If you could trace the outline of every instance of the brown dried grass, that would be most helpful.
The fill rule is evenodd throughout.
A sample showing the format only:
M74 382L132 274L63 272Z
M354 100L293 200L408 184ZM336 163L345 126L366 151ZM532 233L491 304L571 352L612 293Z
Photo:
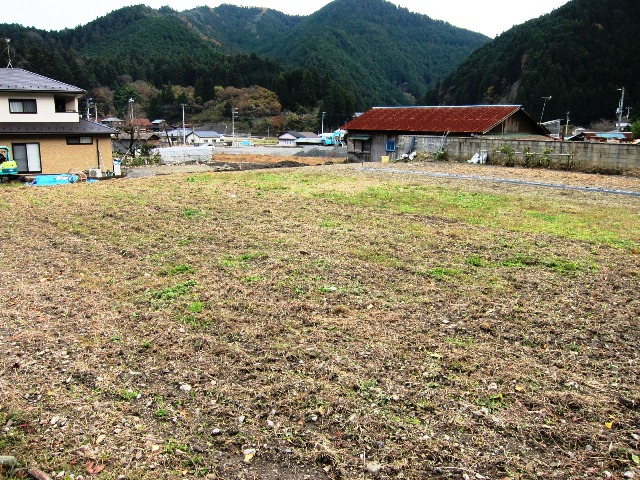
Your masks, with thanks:
M0 188L2 210L0 272L3 305L0 316L0 454L15 454L23 464L87 477L99 465L104 478L368 478L368 462L382 466L377 478L474 478L602 478L608 471L617 478L635 467L631 455L638 455L639 395L637 384L640 259L637 249L467 220L447 214L408 212L356 200L369 189L419 185L426 192L491 193L514 202L524 197L552 214L560 208L586 217L591 210L610 209L613 223L640 210L638 199L366 172L350 165L248 173L178 175L47 188ZM638 220L620 232L638 244Z

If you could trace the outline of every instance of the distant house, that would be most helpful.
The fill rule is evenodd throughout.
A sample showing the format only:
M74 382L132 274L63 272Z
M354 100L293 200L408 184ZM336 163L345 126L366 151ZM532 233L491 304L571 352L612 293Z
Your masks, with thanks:
M103 171L113 170L113 163L111 135L117 133L114 129L104 125L81 119L78 106L79 99L87 95L83 89L18 68L2 68L0 72L0 144L10 147L20 173L65 173L71 170L82 171L91 168L98 168Z
M166 141L171 145L181 145L186 143L186 138L192 134L193 130L186 128L179 128L166 131L163 136Z
M172 129L173 127L167 123L164 119L158 119L151 121L151 123L153 132L157 132L163 130Z
M104 118L101 122L103 124L111 127L117 129L123 128L125 123L123 120L116 117L106 117L108 118Z
M309 144L321 144L321 139L317 134L310 132L304 132L288 131L278 137L278 141L280 146L295 146Z
M218 133L214 131L194 130L188 135L186 139L187 143L195 146L210 145L218 144L223 142L224 138Z
M113 143L113 150L119 154L123 154L132 149L132 147L137 150L144 145L149 145L153 147L158 147L161 143L161 138L159 133L153 132L134 132L133 141L131 139L130 132L123 131L118 133L116 138Z
M284 133L278 137L278 144L281 146L296 146L295 142L298 137L296 135L297 132L286 132Z
M379 161L384 155L395 161L402 152L396 150L401 136L420 136L433 137L435 144L440 145L448 136L461 137L496 135L506 136L510 135L547 136L549 132L537 122L518 105L485 105L473 106L375 107L347 123L342 128L348 131L347 149L349 161Z
M584 131L584 130L567 139L569 141L584 141L589 142L612 143L629 143L633 142L633 134L630 132L600 132Z
M132 124L133 122L134 130L137 132L151 132L153 128L153 125L151 121L147 118L134 118Z

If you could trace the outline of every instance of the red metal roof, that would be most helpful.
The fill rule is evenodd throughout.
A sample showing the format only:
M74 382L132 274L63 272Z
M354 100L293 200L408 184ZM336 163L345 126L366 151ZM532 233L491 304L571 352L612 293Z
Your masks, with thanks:
M487 105L485 106L432 106L410 107L375 107L346 124L343 128L349 131L376 131L423 132L477 133L484 134L521 109L520 105Z

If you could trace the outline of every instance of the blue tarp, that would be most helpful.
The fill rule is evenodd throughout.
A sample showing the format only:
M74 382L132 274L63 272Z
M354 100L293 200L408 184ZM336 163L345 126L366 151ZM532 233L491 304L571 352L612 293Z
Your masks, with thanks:
M36 175L34 180L32 184L38 186L42 186L63 185L77 182L79 179L78 175L72 174L54 174L52 175ZM93 179L89 179L86 181L96 181Z

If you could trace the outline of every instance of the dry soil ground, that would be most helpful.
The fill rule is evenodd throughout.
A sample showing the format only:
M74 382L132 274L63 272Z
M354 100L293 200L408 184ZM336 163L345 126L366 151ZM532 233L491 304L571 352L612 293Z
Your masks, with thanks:
M373 478L580 479L637 478L640 434L638 333L640 274L640 197L428 175L434 173L517 179L640 192L640 179L449 164L390 165L391 171L363 170L361 165L332 165L227 173L200 171L45 188L12 185L0 187L0 292L0 455L14 455L20 463L0 470L6 478L28 478L27 468L35 466L53 478L76 479L356 479Z

